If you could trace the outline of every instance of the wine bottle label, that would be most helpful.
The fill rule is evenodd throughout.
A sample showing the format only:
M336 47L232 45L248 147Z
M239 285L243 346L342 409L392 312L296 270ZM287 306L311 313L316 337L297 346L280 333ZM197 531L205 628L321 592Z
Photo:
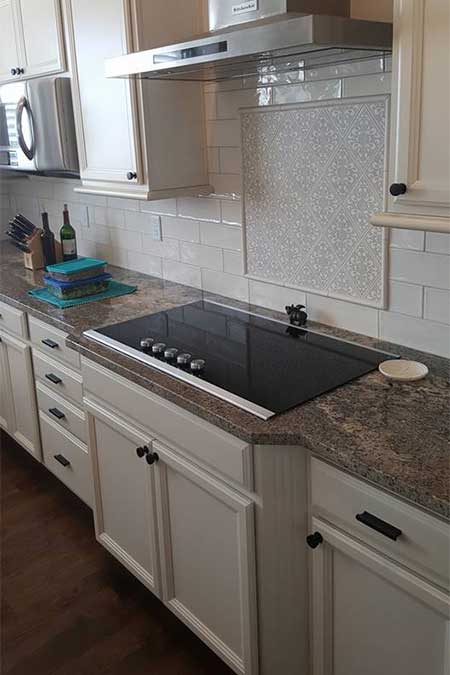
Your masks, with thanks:
M76 253L76 241L73 237L73 239L63 239L61 243L62 243L63 255L75 255Z

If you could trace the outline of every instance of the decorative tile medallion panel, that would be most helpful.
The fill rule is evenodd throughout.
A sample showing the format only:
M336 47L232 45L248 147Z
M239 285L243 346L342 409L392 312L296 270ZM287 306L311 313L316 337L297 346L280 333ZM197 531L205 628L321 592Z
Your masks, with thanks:
M383 229L369 225L370 214L384 210L389 96L384 95L245 110L241 114L243 154L244 213L247 275L312 292L379 307L385 306L386 236Z

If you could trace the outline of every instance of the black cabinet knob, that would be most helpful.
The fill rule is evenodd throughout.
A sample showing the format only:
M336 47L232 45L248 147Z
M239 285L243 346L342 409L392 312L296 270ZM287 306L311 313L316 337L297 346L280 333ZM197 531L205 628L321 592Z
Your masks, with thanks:
M11 68L11 72L10 70L12 76L15 76L17 73L17 69L15 68Z
M128 180L132 180L137 179L137 173L135 172L131 172L131 171L127 173L127 178Z
M159 459L159 457L157 453L156 452L152 452L146 455L146 460L149 465L151 465L158 461Z
M21 75L24 74L25 71L24 68L19 67L18 69L17 67L17 75Z
M315 533L308 535L306 538L307 543L310 548L314 549L318 547L322 542L323 544L323 539L322 535L318 532L315 532Z
M405 194L407 191L407 185L403 183L393 183L390 187L390 194L395 197Z
M149 453L149 448L146 446L141 446L143 447L139 447L136 449L136 453L139 458L142 458Z

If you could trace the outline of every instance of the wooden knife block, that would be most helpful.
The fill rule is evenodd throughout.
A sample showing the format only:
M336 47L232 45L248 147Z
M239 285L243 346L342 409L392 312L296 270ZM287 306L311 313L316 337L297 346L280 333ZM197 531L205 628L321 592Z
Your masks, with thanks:
M24 265L26 269L33 270L40 270L45 268L45 264L41 236L41 230L39 230L28 240L27 245L30 249L30 253L24 253ZM55 244L56 262L63 262L62 247L60 242L55 239Z

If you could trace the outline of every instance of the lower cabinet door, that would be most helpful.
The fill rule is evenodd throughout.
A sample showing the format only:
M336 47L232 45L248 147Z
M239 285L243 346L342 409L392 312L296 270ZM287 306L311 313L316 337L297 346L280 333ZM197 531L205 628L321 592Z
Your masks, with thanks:
M318 519L314 519L313 528L323 536L323 541L312 553L313 675L450 675L450 624L449 597L446 593L427 583L404 568Z
M152 443L150 437L145 437L133 427L121 420L113 413L105 410L93 403L85 400L85 406L88 416L89 438L89 448L92 459L94 487L94 513L97 539L123 564L153 592L159 596L159 570L156 543L156 523L154 497L154 473L152 467L146 461L146 453L151 451Z
M6 347L3 342L2 338L2 334L0 334L0 427L12 434L11 426L12 426L10 401L11 391L11 387L9 369L7 359Z
M0 337L2 346L1 367L1 407L5 411L0 413L1 418L6 413L7 424L5 429L16 439L18 443L37 459L41 460L41 448L34 380L30 347L21 341L3 332Z
M238 673L253 675L258 672L257 651L253 502L196 467L162 444L156 442L152 445L155 452L156 483L163 592L163 599L175 614L232 668Z

